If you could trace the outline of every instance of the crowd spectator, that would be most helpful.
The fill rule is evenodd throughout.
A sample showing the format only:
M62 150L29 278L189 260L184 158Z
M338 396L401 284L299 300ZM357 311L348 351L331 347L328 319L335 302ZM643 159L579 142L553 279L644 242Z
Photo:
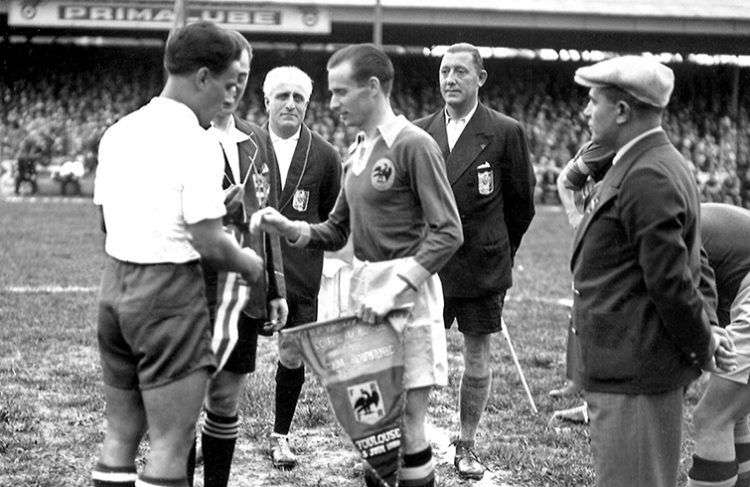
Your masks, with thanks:
M98 142L104 130L121 117L139 107L158 93L163 80L158 49L127 47L112 48L26 44L10 46L0 81L0 159L17 159L33 140L37 165L58 165L78 154L85 154L87 172L95 167ZM663 121L670 139L689 163L704 201L719 202L750 207L750 115L745 107L750 105L750 90L744 90L738 104L738 113L734 114L731 99L731 68L702 67L685 63L672 66L676 73L676 89ZM556 174L589 137L587 124L580 115L587 100L587 92L571 82L573 72L579 65L573 63L488 59L486 65L491 81L480 90L481 102L520 121L526 130L531 156L538 178L537 192L542 202L555 202L555 193L544 189L553 187ZM254 61L253 74L239 112L243 118L260 124L266 121L260 84L266 72L276 65L294 64L311 74L317 87L307 109L306 124L334 145L344 156L356 133L345 127L329 109L324 67L329 54L324 52L262 51ZM439 58L411 56L392 56L398 75L392 96L392 104L396 112L413 121L441 107L440 95L435 86ZM750 74L742 70L741 85L750 84Z

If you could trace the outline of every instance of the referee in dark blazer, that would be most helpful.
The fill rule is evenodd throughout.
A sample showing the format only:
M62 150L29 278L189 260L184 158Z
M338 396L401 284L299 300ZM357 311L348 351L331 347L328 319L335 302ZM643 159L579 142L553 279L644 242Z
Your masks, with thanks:
M444 319L447 330L455 319L464 338L465 368L460 387L460 436L456 446L455 465L461 477L477 479L483 477L484 469L473 451L477 427L489 396L491 384L490 344L491 334L501 331L501 317L506 290L512 285L512 269L514 256L534 215L533 193L535 181L524 132L519 122L487 107L478 101L478 91L487 78L482 59L476 47L461 42L449 47L441 62L439 78L445 108L414 123L436 139L445 159L447 175L453 191L463 226L464 244L439 273L445 298Z
M266 109L268 113L269 153L273 161L273 167L278 168L276 191L280 194L278 205L274 205L286 218L316 223L326 220L338 196L340 185L341 162L337 150L303 122L312 90L312 81L306 73L293 66L281 66L268 71L263 86ZM288 435L304 380L304 368L301 355L279 334L279 361L276 374L275 417L270 449L273 465L278 468L290 469L296 465L297 460L289 445ZM317 298L320 285L324 251L292 247L282 238L282 251L289 309L287 328L317 320Z

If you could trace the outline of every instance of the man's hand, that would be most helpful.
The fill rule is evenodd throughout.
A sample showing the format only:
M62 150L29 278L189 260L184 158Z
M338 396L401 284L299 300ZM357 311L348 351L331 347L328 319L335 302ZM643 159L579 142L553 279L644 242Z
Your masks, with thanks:
M288 313L288 306L286 300L283 298L275 298L269 302L269 321L263 325L264 332L271 334L282 329L286 324Z
M264 232L278 234L293 242L299 238L300 234L298 227L294 225L294 222L285 217L275 209L271 207L267 207L257 211L251 215L249 229L251 234L256 234L261 231Z
M403 302L406 293L415 293L405 280L396 277L386 285L376 291L371 292L362 302L356 313L357 317L362 321L373 325L378 323L384 319L390 312L396 308L397 302Z
M703 369L712 372L730 372L736 368L737 364L737 354L734 344L729 336L728 332L724 329L716 326L711 327L713 337L712 342L714 346L712 357Z

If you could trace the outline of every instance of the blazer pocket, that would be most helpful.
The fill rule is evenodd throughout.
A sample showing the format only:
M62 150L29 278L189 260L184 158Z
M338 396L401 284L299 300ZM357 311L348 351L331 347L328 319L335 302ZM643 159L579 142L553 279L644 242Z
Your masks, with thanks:
M615 313L591 313L587 325L581 332L582 336L581 345L588 376L598 380L623 380L635 377L638 369L638 341L639 325L633 322L634 316L629 313L619 312Z

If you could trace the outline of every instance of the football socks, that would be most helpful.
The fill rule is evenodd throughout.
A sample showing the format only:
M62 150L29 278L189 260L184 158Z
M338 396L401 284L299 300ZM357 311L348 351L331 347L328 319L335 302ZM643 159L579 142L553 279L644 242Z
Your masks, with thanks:
M276 377L275 402L275 419L273 432L278 434L285 435L289 433L290 428L305 377L305 371L304 366L292 369L286 367L279 362L277 365Z
M228 417L215 414L210 411L206 411L206 417L202 432L202 442L204 473L204 487L227 487L235 445L239 434L239 416Z

